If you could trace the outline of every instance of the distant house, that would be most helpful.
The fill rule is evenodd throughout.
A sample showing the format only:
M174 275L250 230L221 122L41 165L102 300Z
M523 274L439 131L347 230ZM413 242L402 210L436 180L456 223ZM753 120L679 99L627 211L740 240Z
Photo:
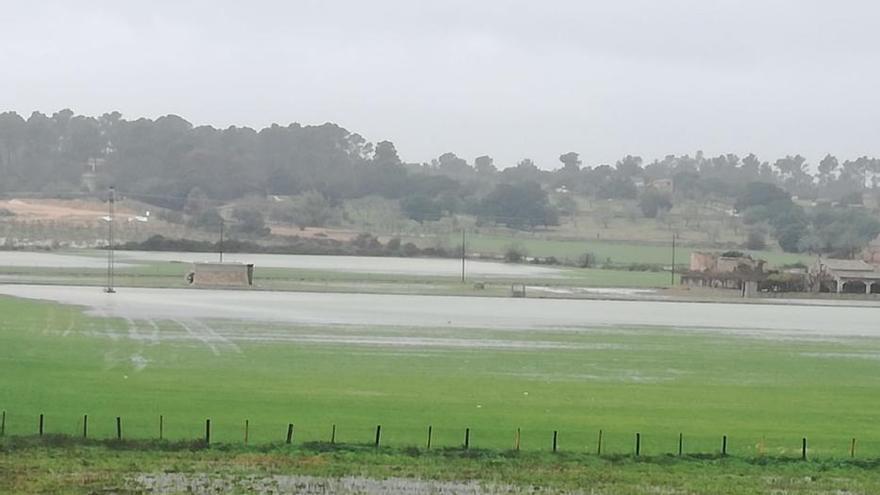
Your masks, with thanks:
M721 253L694 251L690 257L690 272L711 273L758 272L762 272L766 261L752 258L751 256L738 252L731 252Z
M853 293L866 294L880 294L880 273L875 266L862 260L855 260L819 258L810 270L810 277L812 281L812 289L817 292Z
M766 278L764 271L765 260L754 259L749 255L737 252L717 253L696 251L691 253L689 270L681 275L681 283L690 287L703 287L733 289L741 290L745 296L757 291L758 283Z
M253 286L254 274L254 264L232 263L194 263L191 270L187 275L186 279L189 284L193 286L204 287L216 287L231 288L248 287Z

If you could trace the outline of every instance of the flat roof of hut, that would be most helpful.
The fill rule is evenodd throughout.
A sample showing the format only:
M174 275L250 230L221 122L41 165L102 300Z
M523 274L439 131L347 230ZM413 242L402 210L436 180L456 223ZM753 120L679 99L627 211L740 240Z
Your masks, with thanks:
M206 287L248 287L253 286L254 274L254 265L241 263L193 263L192 268L187 275L187 281L191 286Z

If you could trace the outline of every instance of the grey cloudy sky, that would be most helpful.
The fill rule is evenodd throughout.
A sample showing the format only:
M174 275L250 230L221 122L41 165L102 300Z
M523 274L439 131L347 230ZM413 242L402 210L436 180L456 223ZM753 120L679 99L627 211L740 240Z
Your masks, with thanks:
M828 151L842 157L880 154L880 2L869 0L747 0L467 1L463 0L287 1L0 1L0 110L53 112L64 107L91 116L118 109L128 118L176 113L196 124L264 126L274 122L314 124L333 121L374 141L392 139L406 161L426 161L450 150L468 159L490 153L502 167L529 156L545 168L556 168L560 152L579 151L587 164L610 162L629 152L651 158L702 150L708 154L756 152L765 159L801 152L815 162Z

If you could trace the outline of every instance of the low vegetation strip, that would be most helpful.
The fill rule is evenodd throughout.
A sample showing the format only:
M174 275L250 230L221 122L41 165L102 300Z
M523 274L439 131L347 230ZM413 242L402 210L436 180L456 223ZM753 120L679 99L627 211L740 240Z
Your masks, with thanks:
M775 457L671 456L598 455L572 452L519 452L512 450L461 449L375 448L371 445L312 443L291 446L280 444L253 446L219 444L208 447L202 442L179 442L85 441L65 436L0 439L0 493L166 493L328 493L437 493L494 493L685 494L704 493L735 495L763 493L784 494L876 493L880 490L879 459L805 461Z

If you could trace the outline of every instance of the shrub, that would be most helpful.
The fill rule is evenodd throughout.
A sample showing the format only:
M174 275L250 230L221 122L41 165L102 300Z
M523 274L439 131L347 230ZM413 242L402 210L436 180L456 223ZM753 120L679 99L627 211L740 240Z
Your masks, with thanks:
M504 259L506 262L515 263L522 262L525 257L526 257L527 253L526 249L520 245L509 245L505 250L504 255Z
M671 209L673 205L669 196L653 189L647 189L642 195L639 201L639 207L646 218L656 218L661 211L667 211Z
M242 234L258 236L264 236L270 234L270 229L265 226L265 222L262 213L255 209L240 208L233 211L233 216L237 221L233 230Z
M595 266L597 261L596 257L593 253L589 252L585 252L579 256L577 262L577 266L581 268L591 268Z
M759 231L754 230L749 232L745 244L745 248L751 250L763 250L767 248L765 237L763 233Z

